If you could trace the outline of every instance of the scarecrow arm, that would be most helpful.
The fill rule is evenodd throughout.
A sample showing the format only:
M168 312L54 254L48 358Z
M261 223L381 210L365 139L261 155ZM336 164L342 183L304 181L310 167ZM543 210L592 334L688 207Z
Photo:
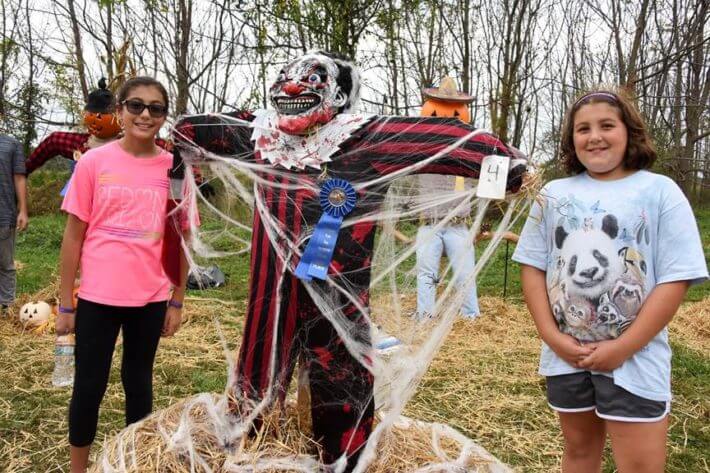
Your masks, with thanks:
M234 112L225 114L214 114L187 116L181 119L177 124L173 132L174 141L176 146L174 153L180 159L190 156L189 161L202 161L206 159L202 152L204 150L222 156L245 160L253 160L253 145L250 138L253 129L246 122L252 121L254 116L247 112Z
M61 156L72 161L76 150L83 150L87 142L89 135L84 133L60 132L53 132L39 144L26 161L26 173L28 175L43 165L48 160L56 156Z
M442 152L441 156L414 171L414 173L442 174L478 178L483 158L489 155L507 156L512 160L507 177L507 191L517 191L520 187L526 166L526 160L517 158L511 149L495 135L484 132L465 138L477 129L455 118L419 117L379 117L367 126L364 136L365 147L373 165L380 174L388 174L427 160ZM462 143L447 151L445 150L463 139Z

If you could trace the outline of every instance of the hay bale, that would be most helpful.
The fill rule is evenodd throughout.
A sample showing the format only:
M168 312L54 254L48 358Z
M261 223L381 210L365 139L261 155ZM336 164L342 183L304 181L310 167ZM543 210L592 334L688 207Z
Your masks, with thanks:
M684 344L700 353L710 353L710 305L707 298L697 302L682 305L674 317L670 325L671 340L675 340L678 336Z
M237 435L238 442L230 442L227 437L235 432L224 412L227 403L224 396L204 393L175 404L127 428L105 443L99 460L90 471L95 472L109 471L132 472L150 471L167 473L249 471L270 472L302 472L317 471L318 444L307 435L307 428L301 425L295 402L288 402L284 412L273 411L257 432L250 436ZM371 473L389 473L418 471L439 472L461 471L472 472L506 472L511 471L480 446L449 426L422 422L402 417L379 442L377 461L366 470Z

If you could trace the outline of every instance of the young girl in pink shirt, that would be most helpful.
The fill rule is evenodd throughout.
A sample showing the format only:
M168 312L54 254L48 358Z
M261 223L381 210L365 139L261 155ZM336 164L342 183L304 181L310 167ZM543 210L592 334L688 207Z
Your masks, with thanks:
M155 138L166 119L169 96L161 83L149 77L137 77L126 82L118 93L116 112L125 132L121 139L87 152L78 163L62 207L68 214L61 250L61 301L56 326L58 335L76 332L75 379L69 411L69 435L72 473L84 472L87 466L89 450L96 433L99 407L107 386L114 347L120 329L123 334L123 353L121 376L126 398L126 424L136 422L152 411L152 370L159 338L173 335L180 326L187 268L184 253L180 257L180 285L172 287L160 261L166 224L169 187L168 173L173 163L172 155L155 145ZM72 298L73 283L79 267L82 275L77 307L73 307Z

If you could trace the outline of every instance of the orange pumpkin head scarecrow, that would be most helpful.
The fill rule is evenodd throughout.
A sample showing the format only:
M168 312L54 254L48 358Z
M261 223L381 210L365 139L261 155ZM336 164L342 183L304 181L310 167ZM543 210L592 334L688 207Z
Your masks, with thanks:
M90 93L83 114L83 121L89 133L97 138L104 140L113 138L117 136L121 130L115 111L115 100L113 94L107 89L106 78L101 78L98 83L99 88Z
M455 81L450 77L444 77L439 88L427 88L423 89L424 101L420 115L423 116L452 117L457 118L466 123L470 122L470 116L468 104L475 100L473 96L457 91Z

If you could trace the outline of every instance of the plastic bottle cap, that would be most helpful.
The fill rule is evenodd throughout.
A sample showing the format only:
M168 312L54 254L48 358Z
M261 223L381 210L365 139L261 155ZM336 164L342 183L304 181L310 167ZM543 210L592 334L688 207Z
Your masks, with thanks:
M74 345L75 343L75 336L73 333L69 333L71 334L57 336L56 341L57 344L66 345Z

